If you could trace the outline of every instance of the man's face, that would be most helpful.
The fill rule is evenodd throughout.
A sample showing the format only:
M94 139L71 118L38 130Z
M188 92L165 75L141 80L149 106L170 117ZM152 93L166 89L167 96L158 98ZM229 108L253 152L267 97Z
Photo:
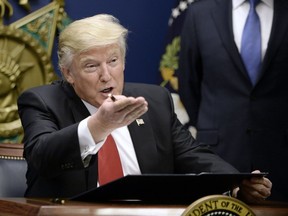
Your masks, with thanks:
M103 47L98 47L94 48L75 56L69 69L64 68L62 72L66 78L67 81L73 86L76 93L80 98L89 103L97 107L99 107L108 96L109 92L117 95L122 93L124 82L124 58L121 53L118 45L110 45Z

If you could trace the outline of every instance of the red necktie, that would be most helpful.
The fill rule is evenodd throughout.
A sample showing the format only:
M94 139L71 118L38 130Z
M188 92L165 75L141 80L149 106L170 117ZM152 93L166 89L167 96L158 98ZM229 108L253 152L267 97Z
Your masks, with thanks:
M123 177L123 172L121 163L117 147L113 138L110 134L101 148L98 153L98 179L100 186L116 179Z

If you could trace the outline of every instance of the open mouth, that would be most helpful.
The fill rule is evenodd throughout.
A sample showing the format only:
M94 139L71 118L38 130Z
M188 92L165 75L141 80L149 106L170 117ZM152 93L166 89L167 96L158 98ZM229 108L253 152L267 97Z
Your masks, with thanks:
M112 93L113 88L111 87L109 88L104 89L100 92L107 94L108 93Z

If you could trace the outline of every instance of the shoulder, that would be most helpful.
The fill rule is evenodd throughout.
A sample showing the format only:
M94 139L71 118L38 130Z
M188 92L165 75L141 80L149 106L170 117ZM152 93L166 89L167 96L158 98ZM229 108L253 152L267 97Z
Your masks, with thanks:
M190 4L188 8L188 13L193 11L195 13L207 13L207 10L211 10L209 9L213 8L218 5L224 5L230 3L228 2L233 0L196 0Z
M196 0L189 4L189 5L186 12L184 16L184 18L186 25L190 26L195 22L201 22L199 23L206 22L203 20L211 18L210 17L209 12L214 8L217 3L218 0ZM190 27L185 28L183 28L184 31L188 29L190 29ZM223 1L227 1L225 0L220 0Z
M189 8L194 7L204 7L212 5L219 0L194 0L191 4L190 2ZM222 1L224 0L220 0Z
M138 83L125 83L124 90L124 94L128 96L156 96L169 93L169 92L166 88L162 87L159 85L152 84Z
M41 85L39 86L35 86L25 90L22 94L28 92L45 92L49 91L47 92L53 91L54 88L55 90L59 88L62 82L60 81L55 81L50 84Z
M138 97L144 97L145 99L148 103L150 108L153 107L158 107L156 108L164 107L169 109L173 106L173 102L172 97L170 92L167 88L157 85L152 84L132 83L126 83L125 86L123 94L127 96Z
M18 99L18 101L29 99L30 101L30 98L40 98L46 101L47 100L52 100L50 99L56 100L60 100L64 97L67 97L67 93L65 92L69 92L73 93L73 90L67 90L69 89L68 84L67 85L64 81L58 80L60 81L55 81L50 84L43 85L30 88L26 90L21 93Z

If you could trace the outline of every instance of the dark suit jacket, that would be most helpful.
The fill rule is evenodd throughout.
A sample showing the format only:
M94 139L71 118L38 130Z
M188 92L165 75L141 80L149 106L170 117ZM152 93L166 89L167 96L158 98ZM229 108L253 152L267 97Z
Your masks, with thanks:
M28 163L27 181L28 187L26 192L26 196L39 197L67 197L72 196L90 189L97 186L97 155L92 157L89 167L85 168L81 159L77 132L78 122L90 115L88 111L71 86L65 82L58 81L51 85L43 86L28 90L21 95L18 100L19 111L25 133L24 142L24 155ZM234 168L212 153L208 148L193 148L192 145L195 141L188 131L185 130L179 122L174 112L173 104L169 92L164 88L157 86L142 84L125 84L124 95L136 97L141 96L145 97L149 105L149 111L141 117L144 121L144 125L139 126L134 122L128 126L134 146L139 164L142 173L197 173L205 171L212 172L221 172L230 173L237 172Z
M273 183L272 194L271 198L288 200L288 176L287 172L288 158L288 47L288 0L274 0L274 17L268 47L262 66L260 76L256 85L252 86L237 47L234 41L232 22L232 0L202 0L191 4L187 12L182 34L179 73L179 91L180 97L189 115L191 122L198 130L197 139L200 143L211 145L216 152L242 172L248 172L255 169L259 169L270 173L269 177Z

